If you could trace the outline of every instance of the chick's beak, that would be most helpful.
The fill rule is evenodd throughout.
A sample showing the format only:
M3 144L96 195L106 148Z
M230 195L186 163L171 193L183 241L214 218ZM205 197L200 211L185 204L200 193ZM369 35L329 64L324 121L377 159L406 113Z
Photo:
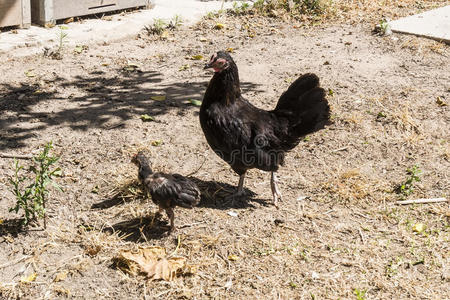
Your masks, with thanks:
M212 63L210 62L208 63L204 66L204 69L212 68Z

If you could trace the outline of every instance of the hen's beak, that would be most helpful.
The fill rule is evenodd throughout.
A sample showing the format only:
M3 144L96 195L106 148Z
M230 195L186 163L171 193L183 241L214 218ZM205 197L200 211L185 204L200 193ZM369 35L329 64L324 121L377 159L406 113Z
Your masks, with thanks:
M207 63L204 67L204 69L212 68L212 64L211 63Z

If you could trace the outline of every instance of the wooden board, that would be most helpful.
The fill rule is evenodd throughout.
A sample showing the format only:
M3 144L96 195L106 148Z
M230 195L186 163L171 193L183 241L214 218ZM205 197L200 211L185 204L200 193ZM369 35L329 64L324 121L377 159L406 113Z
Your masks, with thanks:
M100 13L136 7L150 7L151 0L79 0L75 1L71 0L31 0L32 13L32 18L33 22L43 25L50 23L54 23L58 20L73 17Z
M0 0L0 27L13 26L29 27L31 22L30 11L30 0Z

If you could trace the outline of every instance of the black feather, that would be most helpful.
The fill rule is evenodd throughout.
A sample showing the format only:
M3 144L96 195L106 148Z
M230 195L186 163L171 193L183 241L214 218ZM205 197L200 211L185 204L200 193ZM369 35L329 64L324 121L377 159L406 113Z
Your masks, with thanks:
M323 128L329 118L329 107L325 95L325 91L319 87L319 78L314 74L306 74L299 77L281 96L275 109L271 111L265 111L254 106L241 96L238 69L231 56L227 53L220 51L216 55L216 57L227 59L228 67L215 73L206 90L200 111L200 122L207 141L213 150L232 167L234 171L240 175L245 173L247 169L256 168L267 171L275 171L283 164L285 152L295 147L298 143L301 137Z
M199 204L200 200L200 192L196 184L187 178L179 174L153 173L150 165L150 161L143 152L139 152L132 160L139 168L138 177L150 194L153 202L163 209L169 210L176 206L191 208Z

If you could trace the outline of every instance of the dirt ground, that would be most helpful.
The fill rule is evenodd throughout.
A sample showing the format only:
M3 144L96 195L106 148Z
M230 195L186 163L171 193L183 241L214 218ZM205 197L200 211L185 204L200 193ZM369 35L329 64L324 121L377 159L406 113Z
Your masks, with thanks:
M165 39L144 35L109 44L89 45L80 54L65 48L61 61L40 55L18 58L3 54L0 69L0 152L10 154L36 153L47 141L52 141L64 175L57 180L65 192L51 191L48 206L48 225L45 231L36 226L22 232L15 225L20 216L7 211L16 202L6 177L13 174L13 159L0 157L0 299L208 299L450 299L449 203L399 206L395 202L402 198L394 189L408 178L406 170L417 165L422 172L413 192L407 199L450 197L450 112L450 81L449 46L413 36L394 35L382 37L370 32L384 11L355 10L342 17L313 23L252 16L236 17L223 15L174 31ZM245 97L260 108L273 109L279 96L299 74L315 72L329 93L333 123L325 129L307 137L290 153L279 173L283 198L279 210L272 206L268 173L252 169L247 176L246 187L255 194L244 201L226 202L224 189L236 186L239 177L209 149L199 125L198 107L190 103L190 99L201 100L212 74L202 67L213 52L229 48L237 64ZM177 208L175 221L181 229L169 236L166 215L149 225L157 209L136 186L137 171L129 159L139 148L151 151L154 169L191 175L199 184L204 195L200 205L192 210ZM120 250L152 245L161 246L186 258L195 271L170 281L148 281L142 276L131 276L116 268L112 260ZM405 5L398 13L404 15L416 12L418 7ZM20 280L35 272L38 277L26 284ZM142 122L142 113L154 117L154 122ZM217 22L226 25L222 30L212 29ZM166 95L163 101L151 100L156 95ZM417 232L417 223L425 224L425 230ZM203 60L192 60L194 55L203 55Z

